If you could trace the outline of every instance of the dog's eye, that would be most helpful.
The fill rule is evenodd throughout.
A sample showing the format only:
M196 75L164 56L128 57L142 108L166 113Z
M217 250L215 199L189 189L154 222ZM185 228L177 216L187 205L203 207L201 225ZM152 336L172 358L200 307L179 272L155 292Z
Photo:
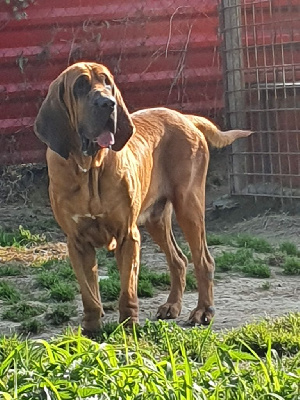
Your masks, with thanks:
M77 97L86 96L89 92L91 89L91 85L88 77L83 75L79 77L75 83L74 86L73 91L74 89L74 96Z
M106 89L110 91L112 90L112 88L110 84L106 84L105 86L105 90Z

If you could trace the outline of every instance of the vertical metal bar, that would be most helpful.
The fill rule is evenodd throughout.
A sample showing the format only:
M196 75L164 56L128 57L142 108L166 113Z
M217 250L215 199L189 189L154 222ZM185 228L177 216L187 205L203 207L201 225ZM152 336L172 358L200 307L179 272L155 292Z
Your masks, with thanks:
M268 84L268 69L266 52L267 48L267 44L265 32L265 25L264 8L261 1L260 8L261 23L262 43L261 48L263 59L263 67L265 78L264 87L265 85L265 133L264 131L265 139L264 141L265 149L268 153L265 157L265 161L267 172L272 176L268 176L268 182L274 187L273 176L273 166L271 152L272 147L270 137L271 139L270 132L271 132L270 109L269 87Z
M281 136L278 130L279 125L278 106L278 97L279 95L277 89L277 70L275 42L276 40L276 32L277 28L274 23L274 19L272 5L272 0L269 0L269 12L271 21L272 33L271 49L272 53L273 78L274 98L274 104L273 108L274 108L275 119L276 123L275 124L276 128L274 134L275 132L277 140L278 148L278 172L277 174L279 181L281 193L281 198L283 195L283 191L282 170L281 147Z
M222 4L224 31L225 57L225 75L226 101L228 112L228 123L231 128L245 128L245 111L243 72L242 34L241 29L241 0L222 0ZM240 193L245 185L245 179L242 178L245 171L245 158L238 155L246 148L246 142L239 141L232 145L232 169L233 189L235 193Z

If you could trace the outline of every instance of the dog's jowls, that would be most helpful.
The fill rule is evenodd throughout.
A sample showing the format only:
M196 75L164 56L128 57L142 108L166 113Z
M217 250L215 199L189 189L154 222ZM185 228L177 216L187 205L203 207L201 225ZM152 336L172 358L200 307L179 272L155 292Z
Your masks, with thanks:
M159 307L157 314L159 318L177 318L181 311L187 264L187 260L178 246L172 233L171 216L174 209L176 218L190 246L197 280L199 296L197 305L189 316L191 323L209 324L214 314L213 289L214 262L207 247L204 222L205 202L205 183L209 157L207 142L218 147L226 146L238 138L247 136L252 132L236 130L221 132L207 119L191 115L186 115L164 108L149 109L129 114L111 74L105 66L93 63L77 63L68 68L51 83L48 94L41 107L35 123L35 134L48 145L47 158L50 183L49 192L54 215L66 235L70 259L80 285L84 310L83 327L88 334L99 330L103 311L100 298L95 248L105 246L114 250L120 274L121 286L119 305L120 321L128 319L130 323L138 322L138 308L137 287L140 258L140 237L138 222L143 222L153 239L165 253L171 274L171 287L167 302Z

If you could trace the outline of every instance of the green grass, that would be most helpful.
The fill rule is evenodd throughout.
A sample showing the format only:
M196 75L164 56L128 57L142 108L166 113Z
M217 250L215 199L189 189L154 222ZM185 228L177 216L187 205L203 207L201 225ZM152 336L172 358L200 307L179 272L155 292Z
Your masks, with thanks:
M237 247L251 249L255 251L255 252L264 253L270 253L274 250L273 249L272 245L266 240L262 238L255 237L248 235L238 235L235 239L236 245Z
M25 335L32 334L37 334L42 332L44 328L44 324L40 321L36 319L29 319L31 320L23 321L19 329L21 333Z
M271 274L271 272L270 267L263 262L261 261L250 261L249 263L241 267L237 268L237 269L245 275L249 277L260 278L270 278Z
M160 273L152 270L146 265L142 264L140 268L138 287L138 296L142 298L153 297L156 289L161 290L166 290L170 288L170 277L169 273ZM100 280L99 284L100 288L101 297L104 302L110 302L118 299L120 292L120 279L115 260L111 259L107 268L108 272L108 278ZM194 290L197 289L197 284L193 273L188 272L186 278L186 291Z
M197 290L197 282L195 277L194 272L192 272L188 271L186 275L186 286L185 291L190 291Z
M38 315L39 315L45 311L45 307L44 307L40 305L33 305L25 302L21 302L12 306L3 313L2 318L16 322L20 322L29 319Z
M240 272L245 275L250 277L267 278L271 277L271 271L268 265L263 261L259 259L254 257L253 250L245 248L247 249L239 249L235 252L224 252L219 256L215 257L216 269L218 271L226 272L231 271L235 271Z
M300 275L300 258L296 257L287 257L284 262L282 266L283 268L283 273L287 275Z
M153 286L151 282L146 280L140 280L138 284L138 297L142 298L146 298L153 297L154 294L154 290Z
M52 311L47 314L47 318L50 322L52 324L57 326L65 323L70 321L71 317L75 316L77 313L76 306L70 303L61 303L63 304L58 304L52 307Z
M208 246L229 246L233 247L251 249L256 252L261 253L271 253L273 250L273 246L266 240L262 238L254 237L250 235L243 234L239 235L217 234L207 234L206 238ZM191 262L191 254L188 246L186 242L181 242L180 245L181 249Z
M17 247L33 245L44 243L46 240L44 236L39 234L34 234L20 225L18 230L14 232L7 232L2 229L0 229L0 246L4 247L11 246Z
M232 243L232 237L228 235L211 234L207 234L207 242L208 246L227 245Z
M41 264L38 269L36 277L37 282L40 286L45 288L50 289L53 285L62 281L66 282L75 283L76 279L75 274L70 264L69 260L63 260L53 259L48 261Z
M47 270L43 270L37 274L36 279L39 285L44 288L49 289L56 283L59 281L58 277L53 271Z
M285 253L290 256L300 256L300 252L295 244L290 242L282 242L279 247L279 251Z
M300 313L292 313L285 316L279 317L275 319L266 319L254 324L247 324L241 327L225 333L224 338L224 342L229 345L239 345L246 350L245 344L250 347L261 356L263 356L267 353L269 339L271 338L273 348L277 351L280 356L285 355L289 356L298 354L300 350ZM300 362L300 357L298 361Z
M20 265L9 265L3 264L5 265L0 265L0 277L17 276L19 276L23 274L24 268Z
M266 281L267 282L263 282L260 288L265 291L270 290L271 288L271 286L270 282Z
M111 324L102 334L102 343L82 337L80 333L68 331L62 336L53 339L49 342L42 340L17 340L16 337L0 339L0 395L5 399L67 399L174 400L178 399L221 400L257 400L261 399L298 400L300 393L299 383L300 365L300 314L293 314L271 322L267 321L257 324L252 324L231 332L215 334L209 329L192 328L184 330L175 325L160 321L156 323L147 322L144 327L138 328L131 333Z
M248 263L253 260L253 251L250 249L240 249L235 252L228 251L224 251L220 256L215 257L216 270L222 271L225 272L233 270L237 266L244 266Z
M113 301L119 298L120 290L120 281L118 277L117 276L114 278L110 277L107 279L101 279L99 283L100 289L101 298L103 302L112 301Z
M74 285L74 284L68 282L62 281L61 282L57 282L52 285L50 289L50 298L56 301L61 302L68 302L74 300L76 295L76 289Z
M13 285L7 281L0 281L0 300L2 300L10 304L19 302L21 299L21 292Z

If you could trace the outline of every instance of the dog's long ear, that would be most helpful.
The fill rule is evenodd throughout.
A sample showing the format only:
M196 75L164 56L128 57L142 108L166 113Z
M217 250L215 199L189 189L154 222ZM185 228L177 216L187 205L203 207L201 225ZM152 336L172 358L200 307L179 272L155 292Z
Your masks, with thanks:
M116 121L115 143L112 147L113 151L118 151L122 149L134 132L135 128L132 120L118 88L114 84L113 89L113 94L116 100L117 105L116 106L116 117L115 115Z
M51 83L46 97L41 106L34 124L34 129L35 133L39 138L42 141L52 150L57 153L62 157L66 159L69 157L71 140L72 128L71 128L69 115L63 100L64 90L64 83L62 78L59 77Z

